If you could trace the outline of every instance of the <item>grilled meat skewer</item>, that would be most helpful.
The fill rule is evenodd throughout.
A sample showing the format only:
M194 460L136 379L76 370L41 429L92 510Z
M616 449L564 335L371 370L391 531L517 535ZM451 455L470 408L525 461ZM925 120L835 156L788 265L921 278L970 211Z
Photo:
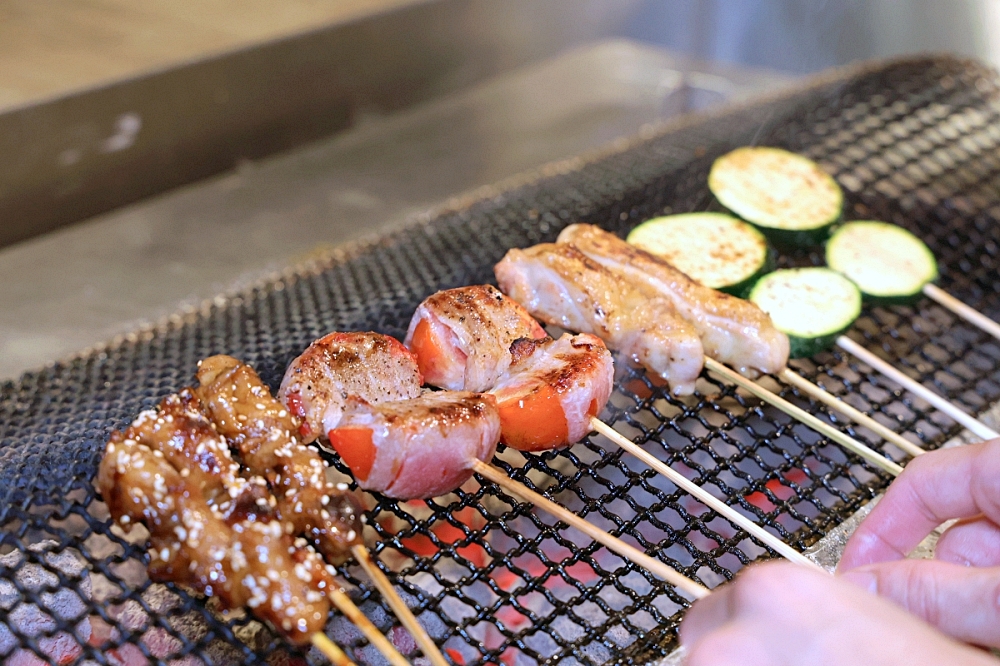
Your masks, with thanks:
M437 292L423 301L412 317L404 343L414 353L425 383L442 389L481 392L492 388L508 368L510 362L509 345L519 338L543 338L547 335L538 323L520 304L506 297L497 289L489 285L476 285Z
M695 328L709 357L737 368L742 374L750 376L759 373L776 373L786 366L789 355L789 339L775 327L769 316L752 303L701 285L665 261L629 244L612 234L592 225L575 224L563 229L558 238L558 243L571 245L593 261L651 295L669 300L680 315Z
M511 249L494 269L501 289L542 321L572 330L596 335L635 364L643 366L669 383L676 395L690 395L702 368L704 351L696 330L677 314L672 304L663 297L652 297L568 244L543 244L524 249Z
M145 412L123 433L113 432L100 466L97 485L114 519L127 529L134 523L143 523L150 532L150 579L187 585L210 596L217 596L226 609L248 606L257 617L269 622L291 642L302 646L324 627L330 607L325 593L333 583L320 557L295 542L275 514L264 482L235 476L229 451L217 448L219 438L203 415L194 410L190 392L182 398L170 396L161 403L159 412ZM214 475L226 489L217 493L219 484L209 480Z
M216 428L238 452L244 466L250 473L266 478L277 500L276 510L293 534L305 536L330 564L339 564L351 558L351 548L362 543L361 506L352 493L339 490L326 479L327 464L314 449L301 443L296 437L297 425L284 405L274 398L253 369L234 358L220 355L203 360L199 365L198 378L201 385L195 390Z

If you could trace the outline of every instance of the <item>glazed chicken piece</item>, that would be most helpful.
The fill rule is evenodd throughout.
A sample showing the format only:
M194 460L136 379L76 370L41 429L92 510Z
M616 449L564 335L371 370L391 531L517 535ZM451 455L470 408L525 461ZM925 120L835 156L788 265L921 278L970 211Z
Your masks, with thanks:
M629 244L612 234L592 225L574 224L562 230L557 242L570 244L596 262L652 295L668 299L680 315L695 327L708 356L732 366L743 374L752 376L759 372L768 373L778 372L786 366L789 354L789 338L775 328L769 316L752 303L704 286L694 281L665 261Z
M163 398L156 410L148 410L140 413L132 425L131 430L141 434L143 442L160 457L164 457L182 473L189 487L193 489L210 504L225 506L225 502L233 498L231 491L239 484L240 470L238 463L233 460L228 443L216 431L213 425L201 409L201 403L189 388Z
M428 498L452 492L472 476L475 461L487 462L492 459L500 436L500 417L494 396L467 392L427 392L419 398L370 405L361 400L352 400L338 426L329 433L330 443L349 467L361 487L400 499Z
M416 361L408 349L394 338L373 332L333 332L315 341L288 366L277 396L301 422L299 433L305 443L310 443L336 427L349 396L359 397L372 404L390 400L401 400L419 396L422 380Z
M325 593L333 582L317 554L297 545L272 513L272 500L263 481L248 480L228 474L227 464L217 465L203 453L212 447L215 436L202 428L204 417L176 409L176 395L162 402L160 413L144 412L127 431L112 433L99 468L97 485L113 519L128 531L136 523L144 523L150 534L150 579L189 586L209 596L217 597L225 610L247 606L259 619L269 622L291 642L305 646L313 634L323 629L330 609ZM206 476L217 473L227 492L215 494ZM172 441L197 442L194 447L175 447Z
M284 406L274 398L253 369L234 358L220 355L203 360L199 365L198 378L201 386L195 390L216 428L238 452L245 468L252 474L265 477L277 501L276 509L283 522L291 525L293 534L305 536L330 564L337 564L350 559L352 546L363 544L360 501L351 492L338 489L326 479L327 464L314 449L301 443L296 436L297 424Z
M599 338L589 334L565 335L558 339L531 340L526 338L515 341L511 346L512 364L490 393L497 399L501 422L501 442L522 451L542 451L571 445L581 440L592 430L590 422L605 406L613 389L614 370L611 354Z
M509 349L512 342L520 338L542 338L546 336L544 329L517 302L505 297L497 288L487 285L476 285L437 292L422 302L411 319L405 343L415 355L425 383L448 390L485 391L495 385L510 363Z
M529 248L510 250L494 269L501 289L542 321L575 331L596 335L637 365L641 365L668 382L675 395L687 395L693 393L695 381L701 372L704 354L700 339L692 326L678 316L668 300L649 296L592 260L569 244L541 244Z

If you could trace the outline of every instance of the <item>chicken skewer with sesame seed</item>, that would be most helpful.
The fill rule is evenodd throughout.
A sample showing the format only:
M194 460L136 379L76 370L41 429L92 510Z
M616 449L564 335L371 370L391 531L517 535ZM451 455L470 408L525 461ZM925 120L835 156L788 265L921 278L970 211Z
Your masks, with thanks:
M337 565L351 558L351 547L362 544L362 507L353 493L336 488L326 477L328 466L316 450L302 444L296 436L297 425L285 407L274 398L253 369L232 357L219 355L200 362L197 377L201 385L194 390L219 432L233 446L246 470L267 480L276 499L278 512L293 534L304 536L323 556L327 563Z
M363 540L362 508L355 495L343 487L335 487L327 478L328 465L313 448L303 444L297 434L302 424L273 396L254 370L233 357L217 355L200 362L197 375L200 385L195 391L218 430L237 452L246 471L267 479L276 499L276 509L290 533L304 537L331 563L339 564L354 556L432 662L441 666L447 662L382 572L373 562ZM374 642L385 638L379 633L368 637ZM332 599L341 611L340 597L335 595Z
M327 592L336 585L316 551L296 544L274 512L267 486L263 479L240 477L225 440L216 433L211 423L197 408L197 399L189 390L164 398L157 411L144 411L127 430L111 434L99 470L97 484L113 518L128 531L137 522L145 525L150 534L150 579L184 584L219 600L225 609L247 606L256 617L271 624L290 642L297 645L315 644L336 664L352 663L322 632L330 609Z

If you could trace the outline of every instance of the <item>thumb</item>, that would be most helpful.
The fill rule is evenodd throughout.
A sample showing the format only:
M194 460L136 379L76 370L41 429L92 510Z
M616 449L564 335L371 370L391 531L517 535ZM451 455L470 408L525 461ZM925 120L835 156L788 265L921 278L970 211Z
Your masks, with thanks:
M840 575L845 579L894 602L957 640L982 646L1000 647L1000 567L975 568L934 560L903 560L865 566L850 570Z

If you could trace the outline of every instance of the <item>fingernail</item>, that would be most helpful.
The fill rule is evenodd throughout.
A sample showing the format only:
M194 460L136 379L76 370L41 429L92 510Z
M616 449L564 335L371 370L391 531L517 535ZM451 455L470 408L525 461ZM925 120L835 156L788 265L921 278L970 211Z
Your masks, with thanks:
M877 580L877 576L873 573L861 570L853 570L840 574L842 578L864 589L873 594L877 594L878 590Z

